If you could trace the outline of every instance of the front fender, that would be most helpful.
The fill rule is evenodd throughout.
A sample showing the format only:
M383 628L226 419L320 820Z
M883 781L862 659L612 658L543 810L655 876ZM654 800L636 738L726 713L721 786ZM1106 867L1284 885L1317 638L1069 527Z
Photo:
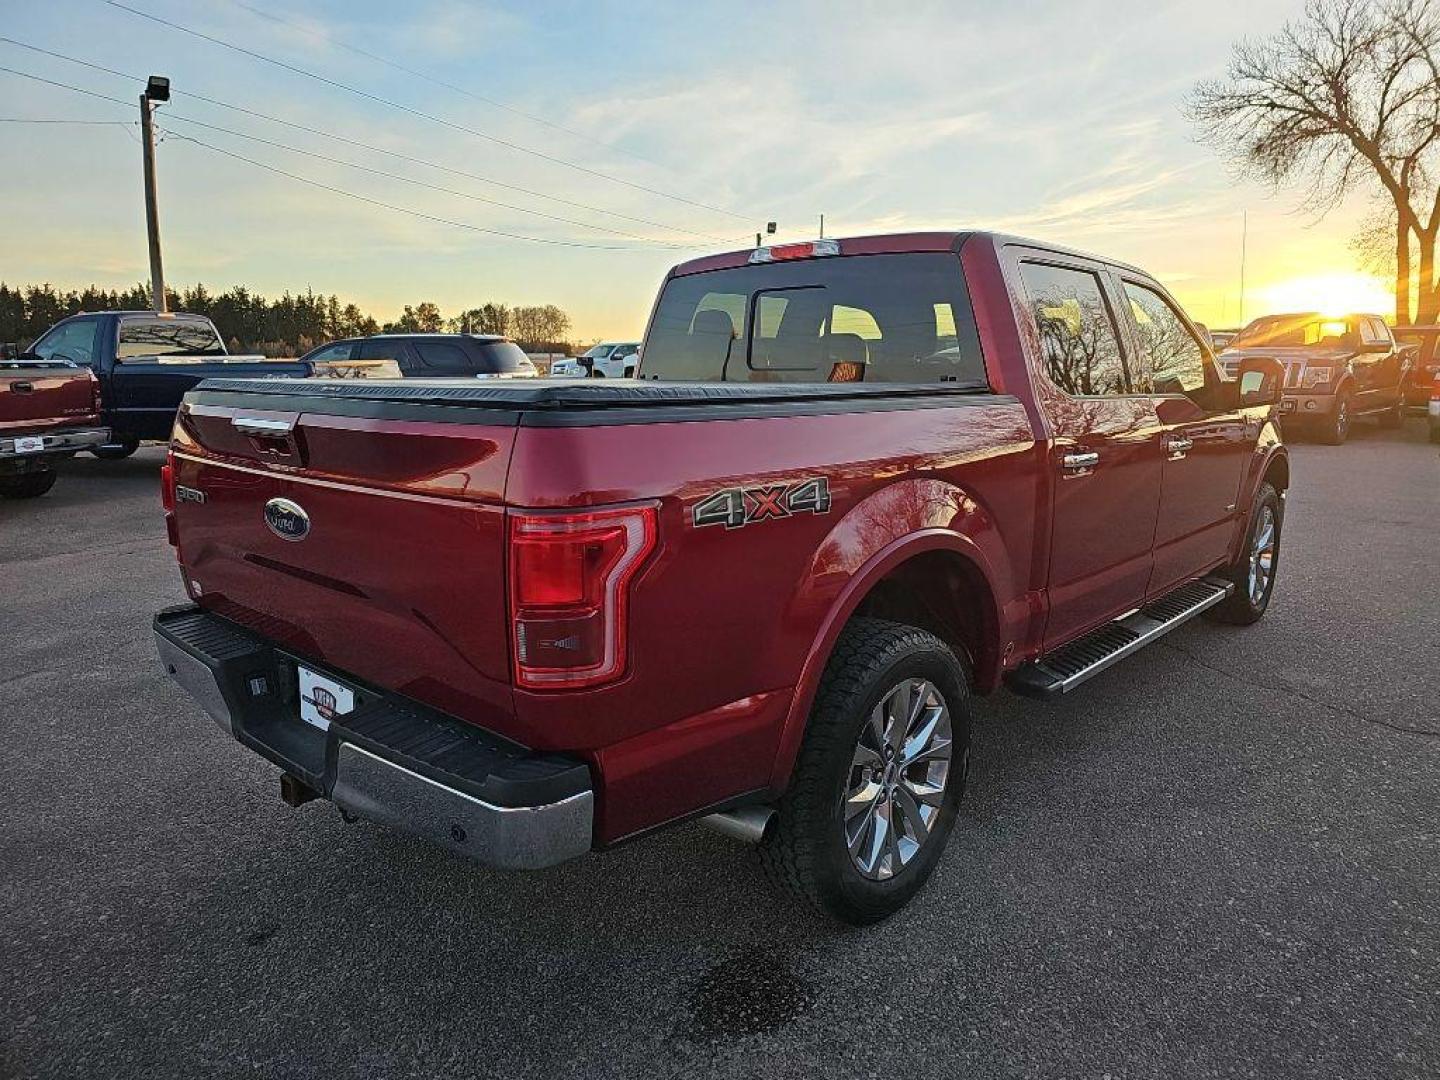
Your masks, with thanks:
M985 585L984 633L995 641L1006 640L1017 611L1003 599L1017 594L1012 560L992 517L979 502L955 486L931 479L913 479L892 483L851 508L820 544L805 578L797 590L791 611L821 611L817 633L803 664L778 743L772 786L777 792L786 788L823 671L843 627L875 585L903 563L921 554L945 550L967 561ZM986 688L998 682L1001 648L988 649L983 671L977 657L976 684Z

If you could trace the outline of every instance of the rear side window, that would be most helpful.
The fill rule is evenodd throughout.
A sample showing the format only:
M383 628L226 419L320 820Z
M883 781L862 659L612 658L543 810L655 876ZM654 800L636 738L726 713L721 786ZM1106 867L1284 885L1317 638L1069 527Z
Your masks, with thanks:
M1389 344L1391 340L1387 329L1381 320L1370 318L1360 320L1360 327L1362 342L1369 344Z
M99 320L91 318L71 319L54 328L32 347L32 352L46 360L67 360L83 366L92 366L95 360L97 335Z
M1136 327L1140 353L1131 376L1137 393L1189 393L1204 387L1206 358L1203 348L1168 302L1153 289L1126 281L1124 287Z
M644 375L675 380L794 382L850 381L986 385L983 361L958 257L944 253L839 257L757 265L674 278L665 285L645 346Z
M1105 301L1098 277L1088 270L1027 262L1021 264L1020 271L1040 340L1042 356L1049 378L1057 388L1073 396L1111 396L1129 393L1116 330Z
M208 322L190 319L131 318L121 320L117 352L118 359L172 355L224 355L225 350L214 329Z
M419 374L469 374L477 370L475 365L461 346L450 342L426 340L418 340L413 343L420 362Z

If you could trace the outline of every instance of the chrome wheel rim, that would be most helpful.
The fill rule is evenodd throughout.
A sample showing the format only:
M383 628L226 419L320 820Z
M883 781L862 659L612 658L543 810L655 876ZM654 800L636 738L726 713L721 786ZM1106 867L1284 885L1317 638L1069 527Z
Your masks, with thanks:
M1262 507L1261 514L1256 526L1250 559L1249 580L1249 593L1252 604L1260 604L1273 576L1278 543L1277 519L1272 507L1267 504Z
M844 839L854 866L863 876L876 880L890 879L913 860L928 841L941 809L951 766L953 740L951 715L943 696L930 680L906 679L886 692L863 726L854 749L843 804Z

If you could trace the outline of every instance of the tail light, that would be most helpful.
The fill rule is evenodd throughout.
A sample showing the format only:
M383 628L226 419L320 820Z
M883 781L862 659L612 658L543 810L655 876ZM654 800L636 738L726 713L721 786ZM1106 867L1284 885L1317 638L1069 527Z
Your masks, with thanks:
M571 513L511 513L509 518L510 598L516 683L531 689L579 688L613 680L623 673L626 665L628 596L630 584L657 542L656 509L653 505Z
M1432 373L1432 380L1431 393L1430 397L1431 401L1440 401L1440 368Z
M178 548L178 536L175 517L176 498L173 451L167 451L167 458L160 471L162 508L164 513L168 541L172 547Z

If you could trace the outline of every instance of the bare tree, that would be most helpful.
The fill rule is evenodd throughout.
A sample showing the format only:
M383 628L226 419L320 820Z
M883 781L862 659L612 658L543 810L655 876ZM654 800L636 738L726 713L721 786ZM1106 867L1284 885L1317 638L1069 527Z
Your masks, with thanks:
M1424 324L1440 315L1440 286L1435 277L1435 252L1440 229L1440 180L1436 157L1440 150L1440 20L1427 0L1309 0L1303 17L1269 38L1236 44L1225 79L1202 82L1193 89L1186 109L1208 142L1229 153L1243 174L1279 185L1292 181L1308 186L1304 207L1323 215L1354 190L1370 190L1393 215L1392 249L1394 254L1397 323L1412 321L1411 278L1415 278L1415 317Z

